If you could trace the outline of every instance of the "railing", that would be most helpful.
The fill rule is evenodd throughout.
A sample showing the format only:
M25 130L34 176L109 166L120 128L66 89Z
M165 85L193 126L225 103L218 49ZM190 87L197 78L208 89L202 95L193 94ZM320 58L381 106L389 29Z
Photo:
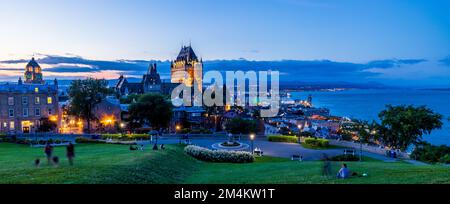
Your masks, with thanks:
M359 150L361 147L363 151L369 152L382 155L386 155L386 151L390 150L389 149L378 146L371 146L366 144L362 144L362 145L358 142L354 142L339 140L340 141L336 140L329 139L329 144L332 145L348 147L358 150ZM405 152L397 151L396 150L397 157L409 159L409 154Z

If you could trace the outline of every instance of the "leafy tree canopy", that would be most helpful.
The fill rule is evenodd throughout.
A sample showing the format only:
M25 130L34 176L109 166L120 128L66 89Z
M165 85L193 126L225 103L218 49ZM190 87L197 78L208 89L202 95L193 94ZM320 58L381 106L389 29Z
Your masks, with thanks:
M167 127L171 119L172 115L172 105L170 101L169 101L163 96L159 94L145 94L140 96L137 102L130 105L129 110L130 117L130 121L140 122L140 124L148 123L155 129L163 128Z
M240 118L236 118L231 120L226 124L226 130L234 134L245 134L254 133L258 132L258 127L255 121L253 120L249 120Z
M68 108L69 114L77 116L86 120L88 125L88 132L90 132L90 121L96 119L95 115L92 114L92 110L100 103L101 103L109 92L107 85L107 81L103 79L97 79L90 78L83 80L73 80L69 89L68 94L70 98L70 104Z
M409 145L421 143L423 134L430 134L432 130L442 127L442 115L435 113L430 109L425 106L414 107L410 105L408 106L403 105L397 106L387 105L385 110L379 113L379 117L381 122L379 126L380 134L384 143L389 146L405 150Z

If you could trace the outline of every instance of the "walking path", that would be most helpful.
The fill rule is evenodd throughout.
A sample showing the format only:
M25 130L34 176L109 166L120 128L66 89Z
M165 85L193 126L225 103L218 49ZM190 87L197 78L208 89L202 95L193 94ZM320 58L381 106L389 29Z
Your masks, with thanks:
M265 155L267 155L275 157L290 158L294 155L301 155L305 161L309 161L320 160L325 153L328 157L338 156L336 155L342 155L345 148L340 148L321 150L317 150L309 149L305 148L298 144L292 143L286 143L270 142L262 139L258 139L254 141L253 148L261 148ZM207 148L211 148L212 144L223 142L225 141L222 139L195 139L191 139L192 143L193 144ZM363 155L386 162L394 162L399 161L394 158L390 158L383 155L363 151ZM173 138L163 138L158 140L158 143L169 144L177 144L181 140ZM251 141L246 140L241 142L251 145Z

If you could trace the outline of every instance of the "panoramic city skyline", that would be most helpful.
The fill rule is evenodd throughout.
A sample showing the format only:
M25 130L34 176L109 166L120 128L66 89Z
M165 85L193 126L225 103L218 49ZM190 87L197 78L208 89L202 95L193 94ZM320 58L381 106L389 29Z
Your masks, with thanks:
M117 78L120 74L134 75L115 68L103 69L93 61L117 63L116 60L173 60L181 46L191 44L195 47L198 55L206 61L215 60L247 59L260 61L297 60L312 62L327 60L337 63L372 64L350 72L363 72L364 82L375 81L382 83L397 85L420 84L424 86L447 86L450 78L450 19L446 12L450 6L450 2L437 0L429 2L417 1L312 1L308 0L228 1L212 2L200 0L192 1L136 1L132 4L128 4L124 1L47 1L12 1L2 0L3 11L0 15L0 24L6 31L1 33L0 43L3 48L0 52L0 80L15 80L27 61L34 55L38 60L58 56L59 61L54 60L50 63L40 62L47 75L44 77L78 78L86 75L90 70L93 77ZM319 74L312 72L311 77L318 81L330 81ZM336 81L353 81L349 73ZM93 63L72 63L80 58ZM331 69L328 63L321 63L319 68ZM135 70L145 71L146 66L137 66ZM378 66L373 66L373 62L388 62ZM37 11L38 15L30 15L30 10Z

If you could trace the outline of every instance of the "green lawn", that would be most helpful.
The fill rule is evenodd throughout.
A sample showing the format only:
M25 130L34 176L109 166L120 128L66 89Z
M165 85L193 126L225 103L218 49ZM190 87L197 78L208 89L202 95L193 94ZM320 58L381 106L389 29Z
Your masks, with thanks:
M185 155L182 146L168 145L166 150L158 151L132 152L128 150L128 146L100 144L88 144L76 145L76 151L77 155L74 168L67 165L64 148L56 148L55 152L61 159L61 167L48 167L45 160L41 168L34 168L33 161L38 157L44 159L43 150L39 148L31 148L25 145L20 145L0 143L0 183L240 183L372 183L450 183L450 168L441 166L416 166L402 162L392 163L386 163L375 160L368 160L364 162L347 162L352 171L369 173L369 177L354 178L343 180L332 178L325 178L320 175L322 162L305 162L291 161L287 159L267 157L258 158L255 163L244 164L209 163L199 161ZM333 172L337 171L340 163L333 163Z

